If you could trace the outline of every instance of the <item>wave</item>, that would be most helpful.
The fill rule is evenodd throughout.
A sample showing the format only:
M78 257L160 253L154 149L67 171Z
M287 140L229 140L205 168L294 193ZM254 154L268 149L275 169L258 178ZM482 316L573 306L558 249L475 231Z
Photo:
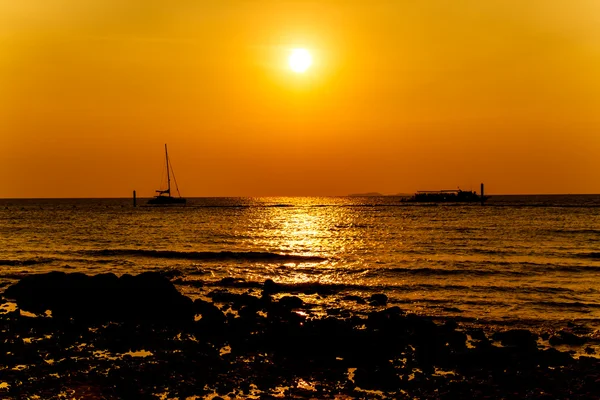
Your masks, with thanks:
M124 249L105 249L101 250L85 250L81 252L88 255L105 256L125 256L157 258L174 259L201 260L206 261L226 261L230 260L243 261L289 262L319 262L326 261L327 258L316 256L312 256L289 254L283 254L267 252L258 252L254 251L242 252L223 251L219 252L190 252L162 250Z
M407 268L395 267L397 268L392 268L381 270L376 269L369 271L368 275L376 275L382 272L386 273L411 275L430 276L466 275L485 276L499 275L506 276L526 276L531 274L523 271L490 270L478 269L452 269L430 268L427 267L423 268Z
M26 266L51 263L57 260L50 258L33 258L31 259L18 260L8 259L0 259L0 266Z
M420 268L400 267L372 269L366 271L367 276L376 276L380 274L397 275L424 276L501 276L524 277L533 276L546 273L596 273L600 272L600 266L558 265L551 264L519 263L501 262L497 263L491 262L479 262L464 262L458 263L464 268L436 268L426 267ZM489 270L476 267L481 265L489 266ZM502 269L494 268L498 266L506 266Z
M580 253L576 255L577 257L582 258L600 259L600 252L591 252L589 253Z
M600 266L570 266L559 265L555 266L548 266L545 268L539 270L546 272L550 271L555 272L583 273L587 272L591 273L595 273L600 272Z
M593 229L589 228L591 229L553 229L545 231L551 234L563 234L567 235L574 234L572 235L580 234L584 234L589 235L587 234L596 235L600 235L600 229Z
M530 302L530 304L545 306L549 306L557 308L575 308L579 309L584 308L600 308L600 304L594 303L570 302L545 301L538 301L534 302Z

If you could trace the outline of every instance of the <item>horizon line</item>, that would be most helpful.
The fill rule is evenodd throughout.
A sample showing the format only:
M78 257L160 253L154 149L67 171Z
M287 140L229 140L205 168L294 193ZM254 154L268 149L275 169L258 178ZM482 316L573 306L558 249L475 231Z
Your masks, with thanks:
M183 198L190 199L213 198L280 198L284 197L291 198L309 198L328 197L332 198L357 197L400 197L411 196L415 193L381 194L371 194L367 193L359 194L333 195L265 195L253 196L249 195L219 196L182 196ZM121 196L119 197L0 197L0 200L46 200L91 199L132 199L134 196ZM486 193L486 195L493 196L600 196L600 193ZM137 199L150 199L155 196L137 196Z

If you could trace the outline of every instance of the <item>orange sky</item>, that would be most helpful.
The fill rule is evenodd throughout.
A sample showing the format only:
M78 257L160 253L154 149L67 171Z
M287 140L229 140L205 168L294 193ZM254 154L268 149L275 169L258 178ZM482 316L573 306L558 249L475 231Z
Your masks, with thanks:
M375 191L389 194L430 189L476 189L482 181L490 193L600 193L600 4L595 0L554 0L308 1L220 1L22 0L0 0L0 197L128 197L135 188L140 196L151 196L159 186L163 164L163 143L167 143L183 196L341 195ZM293 47L308 48L315 62L306 74L294 74L287 65L287 56Z

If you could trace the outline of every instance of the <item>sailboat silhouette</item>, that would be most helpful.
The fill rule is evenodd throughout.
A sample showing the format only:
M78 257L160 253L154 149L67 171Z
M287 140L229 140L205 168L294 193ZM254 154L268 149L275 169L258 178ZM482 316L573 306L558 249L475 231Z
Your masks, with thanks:
M170 164L169 159L167 148L167 146L165 143L166 170L167 172L167 189L163 190L156 190L157 194L154 198L150 199L147 204L152 205L186 205L186 199L181 197L172 167ZM173 179L175 182L175 186L177 191L178 197L171 196L171 174L173 175Z

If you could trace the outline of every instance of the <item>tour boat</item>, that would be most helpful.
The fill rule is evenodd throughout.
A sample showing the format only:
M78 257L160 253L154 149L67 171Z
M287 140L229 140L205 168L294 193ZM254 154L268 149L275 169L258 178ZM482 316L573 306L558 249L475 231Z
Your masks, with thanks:
M484 185L481 183L481 194L478 194L474 191L464 191L460 189L452 190L424 191L418 191L411 197L406 200L412 202L443 203L479 203L483 204L490 196L484 196Z

